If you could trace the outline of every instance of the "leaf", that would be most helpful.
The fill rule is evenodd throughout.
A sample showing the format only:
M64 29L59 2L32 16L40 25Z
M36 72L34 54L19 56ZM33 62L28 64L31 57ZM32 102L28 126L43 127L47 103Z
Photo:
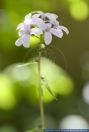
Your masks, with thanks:
M34 128L30 130L25 131L28 132L41 132L41 129L39 128Z
M56 96L52 91L46 79L44 78L42 78L42 80L44 83L44 84L51 95L57 100L57 97Z

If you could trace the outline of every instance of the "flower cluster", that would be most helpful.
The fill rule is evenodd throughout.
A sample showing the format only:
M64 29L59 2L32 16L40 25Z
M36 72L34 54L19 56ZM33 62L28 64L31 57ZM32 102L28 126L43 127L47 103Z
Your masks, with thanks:
M29 15L26 15L23 23L21 23L17 26L17 30L19 30L18 35L19 33L19 38L16 42L15 44L18 46L22 45L27 48L30 46L30 36L35 36L39 35L43 36L42 39L43 37L43 42L45 45L49 45L52 41L52 35L56 36L60 38L62 38L63 34L63 31L65 31L67 35L69 33L68 29L65 27L60 25L57 19L59 17L55 14L51 13L45 13L41 11L36 11L38 12L34 12L27 14Z

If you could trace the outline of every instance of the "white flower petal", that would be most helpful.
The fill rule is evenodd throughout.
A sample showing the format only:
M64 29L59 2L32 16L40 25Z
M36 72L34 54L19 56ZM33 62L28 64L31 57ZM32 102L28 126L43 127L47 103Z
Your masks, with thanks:
M23 45L21 44L23 43L21 38L19 38L15 43L16 47L17 46Z
M62 26L58 26L58 28L66 32L66 34L69 34L69 31L66 27Z
M29 35L25 34L20 38L22 38L23 44L24 47L28 48L29 46L29 42L30 44L29 39Z
M42 30L39 28L32 28L31 31L30 35L31 34L43 34Z
M55 14L51 13L46 13L45 16L49 18L51 20L55 20L59 17Z
M33 16L35 14L43 14L43 12L41 11L34 11L32 12Z
M46 29L46 25L44 21L42 19L38 18L35 20L37 24L40 29L45 30Z
M23 29L22 31L21 29L18 33L19 36L22 36L24 33Z
M43 13L42 11L36 11L36 13L40 14L44 14Z
M34 13L36 13L36 14L32 16L39 17L41 16L41 19L44 15L45 17L45 13L41 11L38 11Z
M59 26L59 23L56 19L55 21L51 20L50 19L50 23L54 25L52 26L55 27L55 28Z
M50 44L52 40L52 36L50 32L45 32L44 37L45 44L48 45Z
M52 28L51 27L50 31L52 34L60 38L62 38L63 34L63 32L61 30Z
M29 25L31 25L32 20L30 19L25 19L24 22L24 24Z
M41 14L35 14L31 17L33 18L38 17L36 18L40 17Z
M25 18L26 19L31 19L32 13L30 13L26 15Z
M49 23L44 24L46 25L46 30L47 28L50 29L52 25L53 24Z
M24 24L25 23L21 23L17 26L16 30L21 29L19 28L23 28Z
M30 29L31 25L24 25L24 29L22 29L26 32L30 32Z

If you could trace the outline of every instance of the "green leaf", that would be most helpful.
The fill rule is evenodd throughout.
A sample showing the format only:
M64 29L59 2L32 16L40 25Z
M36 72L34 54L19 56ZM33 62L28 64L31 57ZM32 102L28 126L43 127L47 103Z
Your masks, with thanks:
M42 80L47 89L52 96L57 100L56 96L55 95L52 91L46 79L44 78L42 78Z

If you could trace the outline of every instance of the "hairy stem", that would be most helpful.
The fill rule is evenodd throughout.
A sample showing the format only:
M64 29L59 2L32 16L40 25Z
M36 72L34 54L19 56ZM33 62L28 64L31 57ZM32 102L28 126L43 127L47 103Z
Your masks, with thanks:
M41 122L41 126L42 132L43 132L45 126L43 125L45 124L44 121L44 110L43 97L43 91L41 85L41 56L42 50L41 52L41 47L39 47L39 51L38 62L38 72L39 80L38 78L39 84L39 99L40 103L39 101L40 105L40 110Z

